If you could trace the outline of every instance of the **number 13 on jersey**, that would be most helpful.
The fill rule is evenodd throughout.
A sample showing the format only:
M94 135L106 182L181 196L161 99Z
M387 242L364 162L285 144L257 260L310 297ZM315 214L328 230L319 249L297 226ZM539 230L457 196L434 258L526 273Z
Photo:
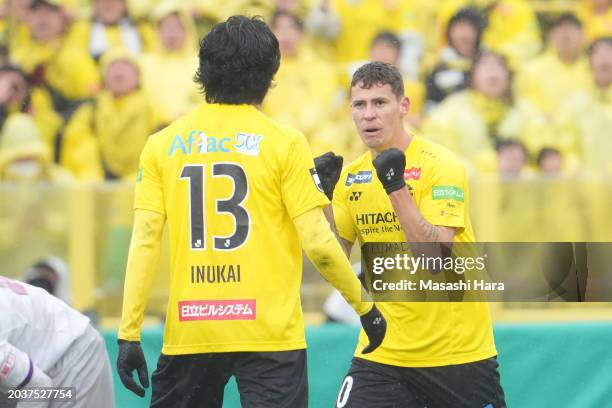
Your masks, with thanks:
M216 212L230 214L234 219L235 228L234 233L229 236L223 236L213 235L213 249L223 251L235 250L243 245L248 238L250 226L250 216L242 204L248 195L248 181L244 169L237 163L220 162L211 165L213 177L229 177L233 184L232 193L230 198L216 199ZM191 250L197 251L206 250L206 224L205 213L205 176L206 166L201 164L191 164L183 166L179 180L189 182L190 243Z

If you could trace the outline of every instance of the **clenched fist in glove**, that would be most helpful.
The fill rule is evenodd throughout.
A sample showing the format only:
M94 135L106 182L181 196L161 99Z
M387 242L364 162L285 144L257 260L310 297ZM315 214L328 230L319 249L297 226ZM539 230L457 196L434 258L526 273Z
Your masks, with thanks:
M321 183L324 192L330 201L332 200L334 188L338 181L342 170L343 160L343 156L336 155L332 152L328 152L320 156L319 156L314 159L315 167Z
M376 170L377 176L381 182L387 194L391 194L393 192L401 189L406 186L404 179L404 172L406 164L406 159L404 153L398 149L394 148L390 148L382 152L374 159L373 164Z

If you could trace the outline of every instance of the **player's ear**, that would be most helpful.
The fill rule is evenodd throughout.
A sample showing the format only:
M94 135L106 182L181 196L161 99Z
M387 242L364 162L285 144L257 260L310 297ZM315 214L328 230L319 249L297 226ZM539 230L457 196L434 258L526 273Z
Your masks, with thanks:
M400 113L402 117L406 115L409 112L410 108L410 100L408 96L403 96L400 100Z

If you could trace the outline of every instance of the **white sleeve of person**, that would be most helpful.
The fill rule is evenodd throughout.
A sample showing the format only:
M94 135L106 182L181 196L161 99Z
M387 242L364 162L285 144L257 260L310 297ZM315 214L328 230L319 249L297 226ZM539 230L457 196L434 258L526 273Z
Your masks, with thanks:
M5 340L0 340L0 392L5 393L11 389L26 387L51 387L53 384L51 378L34 365L32 361L27 354L12 345Z

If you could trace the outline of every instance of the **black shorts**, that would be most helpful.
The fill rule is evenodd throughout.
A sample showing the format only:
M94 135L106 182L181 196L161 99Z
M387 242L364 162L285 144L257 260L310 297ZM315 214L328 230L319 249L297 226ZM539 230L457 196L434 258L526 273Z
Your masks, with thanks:
M336 403L336 408L389 408L393 407L412 408L506 408L504 393L500 383L497 359L495 357L471 363L438 367L412 368L394 366L373 362L359 358L353 358L351 367L341 387Z
M177 355L160 355L156 369L152 375L152 390L151 407L203 407L222 407L225 386L231 376L235 376L239 391L242 407L291 407L306 408L308 401L308 391L306 349L277 352L237 352Z

